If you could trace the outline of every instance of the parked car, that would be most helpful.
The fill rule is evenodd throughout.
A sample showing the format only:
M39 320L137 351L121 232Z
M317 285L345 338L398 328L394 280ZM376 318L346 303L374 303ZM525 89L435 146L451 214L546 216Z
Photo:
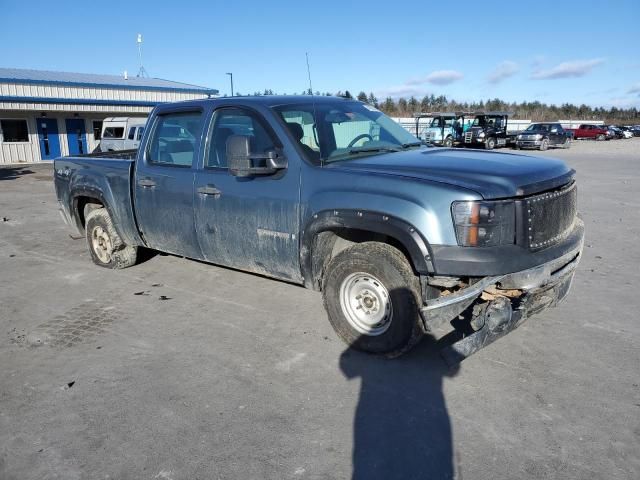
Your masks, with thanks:
M517 135L515 143L515 148L536 148L542 151L546 150L550 147L556 147L569 148L571 144L571 135L558 123L533 123L521 133Z
M630 127L630 129L634 137L636 137L640 136L640 125L636 125L638 126L634 126Z
M606 127L611 133L615 139L621 139L625 138L625 136L622 130L616 126L612 125Z
M621 133L622 137L620 138L628 139L633 137L633 133L631 129L629 127L623 126L615 126Z
M610 133L607 129L602 126L589 124L582 124L576 129L568 129L574 132L573 133L575 139L594 139L600 141L607 140L611 138Z
M105 152L119 151L133 149L137 149L140 143L144 130L146 122L146 117L108 117L103 122L102 133L98 151Z
M584 224L578 215L575 172L560 160L487 152L472 152L428 147L380 111L356 101L332 97L266 96L207 99L160 105L153 110L139 150L135 152L99 154L99 163L89 157L62 157L54 161L54 184L64 220L85 235L93 263L110 269L134 266L140 246L268 276L321 291L329 319L338 336L355 349L393 356L401 354L418 342L423 332L461 327L467 333L444 353L450 361L457 362L515 328L529 316L559 303L567 294L583 248ZM453 322L465 311L466 320Z

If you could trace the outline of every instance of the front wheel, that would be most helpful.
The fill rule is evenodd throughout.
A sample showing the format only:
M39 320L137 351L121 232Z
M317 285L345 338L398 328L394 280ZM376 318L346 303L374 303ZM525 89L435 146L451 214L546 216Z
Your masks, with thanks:
M443 146L447 148L451 148L453 146L453 142L452 137L451 138L450 136L446 138L443 143Z
M487 139L485 143L485 149L489 150L493 150L495 148L496 140L493 138L491 137Z
M540 145L540 151L545 151L548 149L549 143L548 145L548 140L544 139L543 139Z
M95 264L105 268L118 269L126 268L135 264L137 256L137 247L126 245L121 239L114 227L110 216L105 208L98 208L90 211L86 218L86 223L85 228L87 241L92 260Z
M404 255L392 246L376 242L364 242L345 249L333 258L328 264L323 281L323 299L330 323L340 338L352 348L370 353L397 356L407 351L418 342L422 334L418 321L419 316L420 288L419 281Z

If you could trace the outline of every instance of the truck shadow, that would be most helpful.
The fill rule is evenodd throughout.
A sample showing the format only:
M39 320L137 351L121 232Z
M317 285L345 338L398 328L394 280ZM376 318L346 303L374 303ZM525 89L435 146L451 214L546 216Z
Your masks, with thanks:
M24 166L16 166L14 167L4 167L0 168L0 181L5 180L14 180L21 177L21 176L35 173L34 171Z
M391 360L373 356L348 349L340 357L340 367L347 379L361 378L361 386L358 404L355 412L352 457L353 466L352 479L450 479L454 478L453 450L450 420L442 390L443 378L457 375L458 369L450 370L439 356L439 345L430 337L426 337L418 346L402 357Z

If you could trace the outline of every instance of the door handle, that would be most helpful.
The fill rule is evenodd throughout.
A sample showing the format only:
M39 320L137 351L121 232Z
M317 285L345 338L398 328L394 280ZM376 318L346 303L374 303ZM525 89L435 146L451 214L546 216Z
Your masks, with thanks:
M146 179L142 179L138 181L138 185L144 188L156 187L156 182L151 179L147 178Z
M208 185L197 188L197 192L202 195L210 195L215 197L219 197L220 196L222 192L217 188L213 185L210 184Z

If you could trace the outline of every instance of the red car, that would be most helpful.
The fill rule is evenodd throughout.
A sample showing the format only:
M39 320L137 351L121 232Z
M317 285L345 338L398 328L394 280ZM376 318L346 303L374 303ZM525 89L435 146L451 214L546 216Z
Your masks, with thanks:
M608 131L607 129L597 125L586 124L582 124L576 129L568 129L574 132L574 139L585 138L591 138L600 141L609 139Z

